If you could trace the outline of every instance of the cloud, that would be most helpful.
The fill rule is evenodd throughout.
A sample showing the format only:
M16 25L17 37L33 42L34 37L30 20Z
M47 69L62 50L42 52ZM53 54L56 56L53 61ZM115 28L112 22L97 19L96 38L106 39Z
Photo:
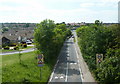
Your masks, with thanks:
M46 18L55 20L56 22L60 22L64 21L69 22L77 22L81 21L92 22L97 19L100 19L104 21L112 22L116 22L117 20L117 4L118 0L98 0L100 1L94 0L90 0L92 1L86 0L1 0L0 7L0 22L38 22Z

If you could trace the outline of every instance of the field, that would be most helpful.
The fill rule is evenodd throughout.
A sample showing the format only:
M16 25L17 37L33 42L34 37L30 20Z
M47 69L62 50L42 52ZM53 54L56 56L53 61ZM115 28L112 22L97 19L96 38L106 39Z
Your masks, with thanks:
M42 72L42 77L40 81L40 66L39 68L37 65L37 61L39 61L35 58L38 56L34 53L36 52L28 52L30 53L25 53L21 55L21 65L19 60L19 56L18 54L10 55L6 55L2 56L2 81L5 82L47 82L52 71L53 65L55 64L56 60L57 59L52 59L51 62L51 64L44 64L44 65L41 69L42 69L41 74Z

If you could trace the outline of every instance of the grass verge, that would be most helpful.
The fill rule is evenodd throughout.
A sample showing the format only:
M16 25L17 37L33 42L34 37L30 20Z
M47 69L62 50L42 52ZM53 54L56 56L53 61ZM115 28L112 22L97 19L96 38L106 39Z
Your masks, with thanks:
M21 58L22 62L20 65L19 59L19 55L17 54L10 55L6 55L2 56L2 82L47 82L52 71L54 65L56 61L56 59L51 59L51 64L44 64L44 65L42 68L41 66L42 70L42 79L40 80L40 67L37 66L37 62L38 60L36 59L37 55L33 52L28 52L30 53L25 53L21 55Z

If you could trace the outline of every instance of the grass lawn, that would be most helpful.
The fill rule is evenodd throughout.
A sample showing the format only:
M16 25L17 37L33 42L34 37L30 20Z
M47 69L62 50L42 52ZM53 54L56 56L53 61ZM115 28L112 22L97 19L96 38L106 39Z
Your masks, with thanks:
M55 65L56 59L51 59L51 64L44 64L44 66L42 68L42 78L40 81L40 67L37 66L37 62L38 60L36 58L37 55L34 52L33 50L33 52L25 53L24 52L21 56L21 65L19 59L19 55L17 54L10 55L6 55L2 56L2 81L5 82L47 82L52 71L53 67L54 63Z
M0 48L1 52L9 52L18 51L16 50L8 50L1 49Z

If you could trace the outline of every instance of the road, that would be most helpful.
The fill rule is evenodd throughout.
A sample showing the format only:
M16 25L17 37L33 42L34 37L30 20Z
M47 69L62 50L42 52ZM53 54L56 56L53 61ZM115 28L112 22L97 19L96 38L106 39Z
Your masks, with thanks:
M10 52L2 53L1 51L0 55L8 55L13 54L17 54L20 52L19 51L13 51L15 52ZM20 53L25 53L29 52L34 51L34 48L29 48L31 49L27 49L22 51L21 50Z
M54 83L55 82L79 82L79 84L83 83L82 82L81 68L80 67L79 60L77 59L79 59L75 45L74 40L75 39L71 38L67 40L66 40L62 48L58 58L57 62L51 75L51 77L49 81L50 84Z

